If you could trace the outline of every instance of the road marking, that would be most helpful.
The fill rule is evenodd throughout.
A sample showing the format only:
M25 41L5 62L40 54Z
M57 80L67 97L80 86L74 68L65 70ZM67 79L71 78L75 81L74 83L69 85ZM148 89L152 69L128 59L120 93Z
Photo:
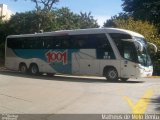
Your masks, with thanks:
M132 114L145 114L145 113L150 102L152 95L153 97L154 91L152 89L148 89L142 97L138 100L136 104L134 104L130 98L126 96L124 98L125 101L127 101L132 110Z

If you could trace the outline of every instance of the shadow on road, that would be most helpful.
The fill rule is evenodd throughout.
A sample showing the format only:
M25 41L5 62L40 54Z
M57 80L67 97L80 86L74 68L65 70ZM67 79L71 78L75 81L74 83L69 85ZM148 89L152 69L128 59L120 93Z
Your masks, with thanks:
M155 110L160 112L160 95L159 97L152 99L151 98L151 103L155 104L156 107Z
M85 77L85 78L81 76L71 76L57 75L52 77L46 76L48 75L43 75L35 76L27 74L23 74L19 72L7 71L0 71L0 74L10 76L18 77L29 78L41 80L47 80L58 81L73 82L77 82L92 83L116 83L114 84L119 83L117 84L121 83L125 83L123 84L128 83L134 84L139 83L144 83L144 81L128 81L124 82L120 81L106 81L108 80L101 78L103 79L99 78L95 78L91 77L93 78L87 77L89 78Z

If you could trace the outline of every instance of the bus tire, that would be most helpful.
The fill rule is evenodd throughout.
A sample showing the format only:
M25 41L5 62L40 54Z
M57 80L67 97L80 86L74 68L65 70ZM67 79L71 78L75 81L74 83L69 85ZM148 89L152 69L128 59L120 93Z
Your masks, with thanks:
M37 64L32 64L31 63L30 68L29 70L32 75L39 75L39 69Z
M26 64L25 63L21 63L19 66L19 71L24 74L25 72L26 74L28 70Z
M104 73L105 71L105 77L106 77L108 81L118 81L118 74L117 70L113 67L107 67L109 68L105 69Z

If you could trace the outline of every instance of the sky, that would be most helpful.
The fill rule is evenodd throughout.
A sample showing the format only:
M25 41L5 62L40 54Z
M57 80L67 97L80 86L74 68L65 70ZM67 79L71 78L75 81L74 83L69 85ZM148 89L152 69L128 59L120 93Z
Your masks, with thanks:
M61 1L57 3L53 6L59 8L63 7L67 7L73 11L74 13L85 12L89 12L93 13L91 14L97 21L100 26L102 26L104 22L112 16L116 15L121 12L122 12L122 6L121 8L122 1L120 0L59 0ZM23 12L33 10L35 9L35 4L29 0L17 0L17 2L16 2L13 0L0 0L0 4L3 4L1 3L8 5L8 8L14 13L19 12Z

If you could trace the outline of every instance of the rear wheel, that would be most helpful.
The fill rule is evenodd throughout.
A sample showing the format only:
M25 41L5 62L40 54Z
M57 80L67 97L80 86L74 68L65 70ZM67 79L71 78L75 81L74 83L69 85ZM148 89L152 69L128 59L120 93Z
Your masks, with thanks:
M27 68L26 64L20 64L19 69L21 73L27 73Z
M33 75L38 75L39 73L39 69L37 65L36 64L32 64L30 67L30 73Z
M105 71L105 77L108 79L106 80L113 81L118 81L118 73L116 69L114 68L110 68Z

